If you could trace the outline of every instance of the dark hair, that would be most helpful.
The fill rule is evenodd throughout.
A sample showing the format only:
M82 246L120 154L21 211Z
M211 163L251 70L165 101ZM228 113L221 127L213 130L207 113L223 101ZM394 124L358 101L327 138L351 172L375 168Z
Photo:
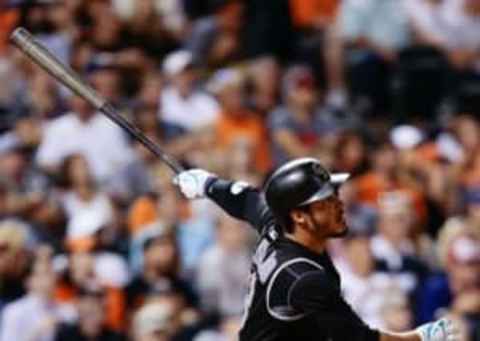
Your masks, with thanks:
M104 288L99 285L88 285L86 286L82 286L78 289L77 294L79 298L93 297L96 298L102 298L104 297L106 293Z
M84 156L78 153L74 153L69 155L64 158L60 166L60 169L57 174L57 183L60 187L68 189L73 186L73 182L70 175L70 169L73 162L78 158L82 158L86 160ZM93 179L92 175L90 175L90 181L92 186L96 185Z
M167 233L161 235L153 236L147 239L144 243L143 248L143 253L147 252L152 247L158 245L158 242L164 243L165 242L169 243L173 246L174 250L173 260L166 271L161 275L171 278L177 278L180 267L180 256L179 252L180 252L178 244L175 237L175 233Z
M235 2L241 3L241 0L210 0L209 3L209 8L210 12L217 12L222 10L223 8L232 3L237 3Z

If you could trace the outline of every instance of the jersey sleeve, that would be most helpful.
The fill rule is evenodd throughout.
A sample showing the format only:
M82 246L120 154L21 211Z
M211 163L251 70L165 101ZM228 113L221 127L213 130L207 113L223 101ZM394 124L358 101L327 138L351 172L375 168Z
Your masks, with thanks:
M272 226L275 222L273 215L267 205L263 194L257 189L243 182L236 182L215 178L210 181L207 185L207 196L230 215L238 219L249 222L259 233L263 232L267 226Z
M330 331L339 339L366 341L377 341L380 339L379 332L372 329L364 323L345 301L341 296L339 291L331 284L331 280L325 272L321 270L305 272L294 281L288 293L288 300L290 305L296 310L313 316L318 323L325 326L329 326Z

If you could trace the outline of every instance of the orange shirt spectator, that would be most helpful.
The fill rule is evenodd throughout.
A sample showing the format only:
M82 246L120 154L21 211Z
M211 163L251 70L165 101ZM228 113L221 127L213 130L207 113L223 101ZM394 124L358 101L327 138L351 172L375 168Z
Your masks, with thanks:
M105 298L106 310L105 325L116 331L121 331L125 329L126 299L123 289L112 287L107 287L105 290ZM76 301L78 295L77 290L74 286L65 282L60 282L57 286L55 293L55 297L58 302L67 303L72 303Z
M18 10L14 9L0 9L0 56L5 53L8 43L9 36L11 32L15 26L18 20L19 16Z
M409 196L417 214L417 218L422 222L426 218L427 210L425 200L422 194L414 189L403 186L393 181L390 181L380 176L374 172L370 172L354 180L359 202L375 207L378 207L378 200L381 194L385 192L396 191L405 192Z
M269 170L271 163L267 139L266 128L259 116L247 109L245 105L246 99L246 87L244 75L238 70L233 68L228 68L217 71L210 80L207 86L208 90L215 94L221 106L222 115L216 125L217 141L223 148L227 149L232 146L240 140L246 140L247 144L253 148L254 158L254 165L257 170L261 172L265 172Z
M327 23L332 20L336 12L339 2L338 0L290 0L290 6L295 26L305 28L317 26L320 23Z
M270 156L268 147L266 130L262 123L261 119L253 113L248 111L245 111L240 114L231 115L231 114L224 112L221 117L216 126L216 134L218 143L224 148L228 149L231 146L237 141L244 139L251 143L254 149L254 156L255 168L259 171L263 173L267 172L271 164Z
M175 203L173 206L168 202L172 200L172 198L166 198L167 195L171 195L173 193L167 193L167 190L164 190L160 198L153 195L145 195L136 199L132 204L127 215L127 224L130 236L134 238L139 235L141 231L150 227L153 223L161 221L167 225L173 224L172 217L174 221L185 221L191 218L193 213L190 202L180 197L176 197L177 192L173 192ZM159 200L163 200L161 204L160 204Z
M159 217L157 207L157 202L155 198L151 196L143 196L134 201L128 213L127 219L127 223L130 235L134 236L137 233L146 225L150 224L156 221Z

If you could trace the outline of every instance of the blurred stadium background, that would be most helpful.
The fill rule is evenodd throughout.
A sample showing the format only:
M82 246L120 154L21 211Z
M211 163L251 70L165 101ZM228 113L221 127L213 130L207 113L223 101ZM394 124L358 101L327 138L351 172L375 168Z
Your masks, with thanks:
M347 239L332 242L330 248L343 279L343 291L355 310L372 326L400 331L449 313L461 324L464 340L480 341L480 0L10 0L0 0L0 341L128 340L139 341L236 341L248 276L250 252L255 238L247 226L224 215L209 202L184 200L171 183L171 172L142 147L28 61L8 43L8 36L16 26L24 26L118 107L119 111L189 167L201 167L220 175L260 185L270 171L285 160L306 155L317 157L332 170L352 172L354 178L341 190L351 231Z

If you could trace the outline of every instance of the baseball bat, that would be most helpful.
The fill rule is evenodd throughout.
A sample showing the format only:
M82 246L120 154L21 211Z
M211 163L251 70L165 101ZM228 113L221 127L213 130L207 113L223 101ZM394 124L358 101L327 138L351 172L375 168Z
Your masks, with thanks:
M155 143L151 140L137 127L128 121L118 113L114 106L105 99L74 71L69 67L65 65L44 46L31 35L26 29L19 27L11 34L10 39L14 45L18 48L36 64L42 68L57 80L86 101L130 134L134 138L140 142L155 155L163 161L177 174L184 170L177 160L165 152Z

